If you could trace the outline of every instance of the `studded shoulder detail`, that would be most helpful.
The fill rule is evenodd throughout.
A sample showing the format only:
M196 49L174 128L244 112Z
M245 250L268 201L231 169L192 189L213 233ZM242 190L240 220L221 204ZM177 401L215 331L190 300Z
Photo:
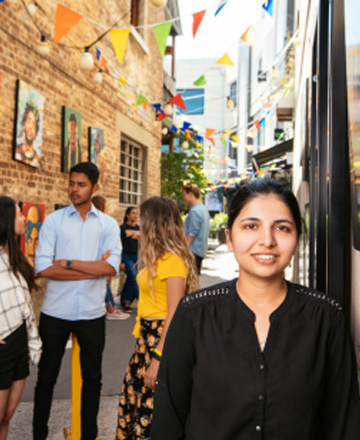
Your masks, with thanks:
M204 299L213 298L221 296L226 295L229 293L229 289L227 285L218 285L212 287L203 289L192 293L186 296L182 299L182 303L186 306L197 302Z
M342 310L342 307L340 303L333 298L323 293L303 286L297 285L295 290L297 294L302 294L312 298L320 300L336 308L340 311Z

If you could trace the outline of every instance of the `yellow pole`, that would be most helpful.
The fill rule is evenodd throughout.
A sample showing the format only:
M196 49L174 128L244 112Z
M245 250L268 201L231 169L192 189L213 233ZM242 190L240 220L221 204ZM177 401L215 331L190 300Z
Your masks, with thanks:
M73 334L72 341L72 433L71 440L81 440L81 399L82 379L80 361L80 348L77 340L76 335Z

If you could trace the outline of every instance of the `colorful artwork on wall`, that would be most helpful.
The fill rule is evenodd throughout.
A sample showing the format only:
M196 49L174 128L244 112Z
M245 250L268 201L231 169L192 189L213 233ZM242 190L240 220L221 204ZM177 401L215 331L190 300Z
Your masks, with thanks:
M32 267L34 267L35 261L35 252L38 244L39 234L40 229L45 217L45 205L41 204L26 202L21 202L20 204L21 210L26 220L26 229L24 234L20 238L20 248L23 253Z
M68 173L72 167L81 161L81 113L69 107L65 106L63 108L63 119L62 142L61 171Z
M13 159L36 168L41 167L42 145L43 119L44 109L44 97L37 91L24 81L18 79L17 84L16 115L15 116L15 129L13 153Z
M103 153L104 145L104 133L102 129L97 128L93 127L89 127L89 160L97 166L99 170L100 175L99 179L99 183L103 182L105 170L105 162Z

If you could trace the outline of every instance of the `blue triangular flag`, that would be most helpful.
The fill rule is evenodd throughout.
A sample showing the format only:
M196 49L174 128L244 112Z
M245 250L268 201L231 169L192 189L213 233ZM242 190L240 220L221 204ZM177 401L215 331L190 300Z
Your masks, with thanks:
M188 129L192 124L188 122L183 122L183 126L181 130L184 131Z
M161 109L161 104L157 103L153 103L155 104L152 104L154 108L158 111L162 110Z
M200 135L196 134L196 138L199 143L202 143L203 141L203 139Z
M101 52L99 48L97 46L93 46L95 47L96 54L96 58L98 62L99 61L101 56Z
M273 16L273 0L265 0L265 3L261 6L270 14L268 15Z
M172 133L176 131L177 129L177 127L173 124L170 130L169 129L169 133Z
M227 0L221 0L219 4L215 13L215 16L219 15L218 14L226 4L229 1Z
M260 119L259 124L259 126L264 128L266 124L265 122L265 118L263 117L264 118Z

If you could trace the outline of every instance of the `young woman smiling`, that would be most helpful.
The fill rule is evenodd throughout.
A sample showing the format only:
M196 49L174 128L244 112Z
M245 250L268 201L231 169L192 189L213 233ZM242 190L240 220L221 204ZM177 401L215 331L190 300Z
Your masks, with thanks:
M227 233L228 247L232 250L239 265L239 278L193 293L180 301L167 335L155 392L155 410L150 440L237 440L248 439L271 440L354 440L360 438L360 410L357 371L352 345L340 306L335 300L317 291L284 280L284 271L295 252L302 229L302 221L296 198L287 187L275 181L265 179L250 183L239 190L230 206Z

